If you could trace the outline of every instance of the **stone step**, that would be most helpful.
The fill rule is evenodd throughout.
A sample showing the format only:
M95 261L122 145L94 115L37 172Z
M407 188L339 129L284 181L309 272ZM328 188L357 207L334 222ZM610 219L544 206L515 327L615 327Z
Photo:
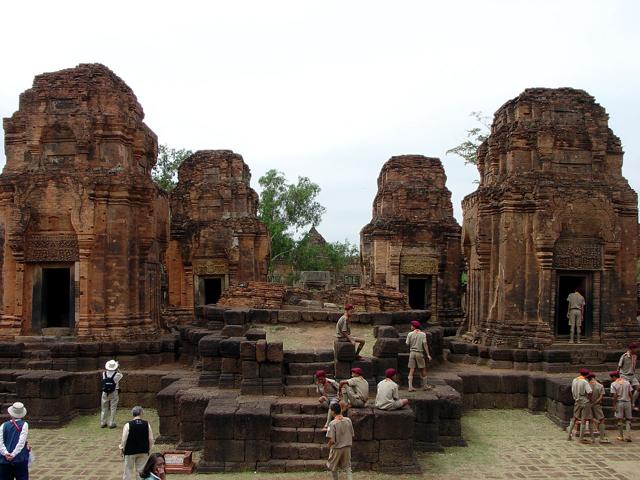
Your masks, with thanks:
M326 445L318 443L304 443L297 442L293 443L272 443L271 450L271 459L296 460L315 460L326 459L329 453L329 449Z
M309 363L289 363L289 374L295 376L314 375L316 371L320 370L324 370L328 375L328 376L332 376L334 371L334 364L331 362L313 362Z
M284 389L285 395L291 397L306 397L317 396L316 390L314 386L296 385L286 385Z
M37 350L33 349L35 350L25 350L26 358L32 359L35 360L46 360L51 359L51 354L50 350L39 349Z
M322 428L326 421L326 414L297 414L284 413L272 415L272 425L275 427L298 428L304 427L305 428Z
M17 390L17 386L15 381L0 381L0 393L11 393L15 394Z
M314 375L298 375L300 376L292 375L286 375L285 378L285 383L288 385L302 385L309 386L314 384Z
M8 404L10 405L17 401L18 401L17 396L15 393L8 393L4 392L6 393L0 393L0 403L4 404Z
M293 415L298 414L326 414L326 408L321 405L316 399L302 399L294 401L290 399L280 399L280 401L273 405L272 412L276 414L289 414Z
M326 463L326 459L318 460L283 460L279 459L277 460L270 460L266 462L258 462L257 467L257 472L293 472L316 471L327 471Z
M326 443L326 432L317 427L311 428L302 427L300 428L278 427L272 427L271 434L271 441L277 443L315 443L322 444Z

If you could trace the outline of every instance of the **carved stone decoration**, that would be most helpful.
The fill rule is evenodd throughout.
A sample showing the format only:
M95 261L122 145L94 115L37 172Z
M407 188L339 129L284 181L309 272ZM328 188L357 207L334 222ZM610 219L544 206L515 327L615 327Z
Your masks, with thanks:
M154 300L160 298L160 284L154 271L159 273L168 236L168 202L153 183L150 173L157 158L157 137L143 121L144 113L132 90L108 68L99 64L83 64L73 68L36 76L32 87L20 95L19 108L11 117L4 120L6 164L0 178L0 223L6 227L2 248L6 253L1 272L3 289L0 324L0 337L35 334L45 327L70 328L78 337L115 339L157 333L160 323L160 304Z
M476 191L463 200L463 249L470 269L466 297L468 338L481 344L542 348L555 342L568 340L567 295L577 288L586 297L587 305L584 328L591 342L620 346L640 336L640 329L636 320L635 271L638 252L638 199L622 174L623 153L620 140L609 128L607 112L586 92L569 88L531 88L506 103L495 113L490 135L477 151L480 183Z
M446 186L446 175L439 159L415 155L394 156L384 164L378 178L378 189L373 205L371 222L362 229L360 234L363 275L365 286L384 292L387 287L406 294L412 307L430 309L433 320L448 326L456 326L461 323L463 314L461 306L460 281L463 263L459 246L460 238L460 227L454 218L450 192ZM420 284L416 296L409 295L411 282ZM437 288L430 288L429 282L437 283Z

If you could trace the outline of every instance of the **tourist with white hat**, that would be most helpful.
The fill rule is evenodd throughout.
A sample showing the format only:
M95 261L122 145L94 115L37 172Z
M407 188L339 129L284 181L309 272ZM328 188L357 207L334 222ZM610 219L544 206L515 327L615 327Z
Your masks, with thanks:
M109 426L109 428L116 428L115 417L119 400L119 383L124 375L118 371L119 363L113 359L105 363L105 370L102 374L101 383L101 413L100 422L102 428Z
M29 450L27 445L28 425L24 418L26 416L27 410L22 402L17 402L8 408L8 412L12 419L3 423L1 428L0 443L0 480L28 480L28 470Z

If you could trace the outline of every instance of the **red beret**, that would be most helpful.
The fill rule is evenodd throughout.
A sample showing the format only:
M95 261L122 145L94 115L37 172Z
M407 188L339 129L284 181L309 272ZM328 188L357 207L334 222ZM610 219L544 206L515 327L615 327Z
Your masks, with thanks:
M629 344L628 349L638 349L640 346L637 342L631 342L633 343Z
M591 373L588 369L584 368L583 368L579 370L580 375L585 376L589 375Z
M391 378L395 376L397 373L396 369L390 368L385 371L385 375L387 378Z
M618 377L620 376L620 372L618 371L613 371L609 373L609 376L613 377L614 376L618 376Z
M416 320L413 320L410 322L412 326L418 329L422 326L421 325L420 322Z
M588 374L586 378L588 379L592 379L596 378L596 374L592 372Z
M354 309L354 308L353 304L346 304L345 306L345 310L350 310Z
M322 378L326 377L326 372L323 370L317 370L315 373L315 377L318 378Z
M351 372L359 375L362 376L362 369L358 367L355 367L351 369Z

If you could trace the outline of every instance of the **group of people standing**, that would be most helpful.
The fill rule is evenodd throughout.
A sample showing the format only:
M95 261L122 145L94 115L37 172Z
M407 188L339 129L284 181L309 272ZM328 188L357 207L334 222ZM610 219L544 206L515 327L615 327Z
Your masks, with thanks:
M568 441L577 435L582 443L595 443L594 430L599 430L599 443L609 443L606 433L605 417L602 406L606 388L597 380L597 375L584 368L579 370L579 375L573 379L571 388L574 401L574 407L573 416L568 427ZM617 423L619 441L631 442L631 426L633 411L638 411L637 402L640 392L640 383L636 375L637 352L640 345L636 343L631 343L618 362L618 370L608 373L611 380L610 389L613 400L614 415ZM590 440L585 437L588 425Z
M314 378L320 403L328 409L327 420L323 429L326 433L330 450L327 466L334 480L338 480L338 471L344 471L348 480L352 479L351 460L351 448L354 436L353 425L347 414L350 407L363 408L369 400L369 383L363 376L362 368L354 367L351 371L351 378L338 381L328 377L327 372L323 370L316 371ZM413 383L415 371L420 370L423 390L434 388L427 383L427 362L431 360L426 333L422 331L420 322L413 320L410 325L411 331L407 334L406 343L410 348L408 382L410 391L415 391ZM390 368L385 371L385 378L377 384L375 403L375 408L383 410L396 410L407 406L410 400L399 398L398 372L395 368ZM360 353L365 344L365 339L351 336L350 320L354 307L349 304L345 306L345 312L336 323L336 341L350 341L356 350L356 359L361 361Z

